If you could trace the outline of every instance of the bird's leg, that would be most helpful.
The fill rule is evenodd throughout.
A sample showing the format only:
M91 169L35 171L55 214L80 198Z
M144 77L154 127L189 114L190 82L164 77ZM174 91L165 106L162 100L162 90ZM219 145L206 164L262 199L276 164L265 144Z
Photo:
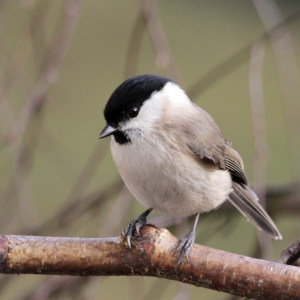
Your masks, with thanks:
M184 238L180 240L179 244L176 250L178 252L180 252L179 260L178 261L178 265L180 265L184 256L185 256L188 262L188 256L189 252L191 249L195 240L196 232L196 228L199 218L200 213L196 214L193 226L186 236Z
M149 214L153 209L154 208L149 208L145 211L135 219L130 222L126 229L122 230L122 234L127 241L128 246L131 250L131 240L136 231L136 233L139 235L140 231L140 228L147 223L147 219L146 219Z

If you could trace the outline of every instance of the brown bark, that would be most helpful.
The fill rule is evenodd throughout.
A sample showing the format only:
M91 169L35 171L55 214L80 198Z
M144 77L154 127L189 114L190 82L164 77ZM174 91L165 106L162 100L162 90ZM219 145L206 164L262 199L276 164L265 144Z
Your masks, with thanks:
M244 296L257 299L300 299L300 268L252 258L206 247L199 245L194 245L189 256L189 263L185 259L178 268L177 263L178 255L174 250L178 244L178 240L166 230L145 226L141 229L141 236L134 239L133 250L129 250L121 238L68 238L29 236L0 236L0 273L9 274L24 274L28 273L35 274L86 275L133 275L161 277L229 293L240 296Z

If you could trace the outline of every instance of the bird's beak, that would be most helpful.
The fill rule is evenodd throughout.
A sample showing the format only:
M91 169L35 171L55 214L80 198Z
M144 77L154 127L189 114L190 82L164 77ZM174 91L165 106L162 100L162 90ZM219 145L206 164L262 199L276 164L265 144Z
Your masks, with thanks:
M116 131L117 131L117 129L107 124L100 133L99 138L99 139L104 138L111 135L112 134Z

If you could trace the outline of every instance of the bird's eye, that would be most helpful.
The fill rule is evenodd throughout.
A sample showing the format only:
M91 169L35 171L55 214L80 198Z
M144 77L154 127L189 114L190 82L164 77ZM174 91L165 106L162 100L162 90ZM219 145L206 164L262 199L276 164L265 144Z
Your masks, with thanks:
M133 118L137 116L139 112L139 108L138 107L134 107L130 109L128 113L131 119L132 118Z

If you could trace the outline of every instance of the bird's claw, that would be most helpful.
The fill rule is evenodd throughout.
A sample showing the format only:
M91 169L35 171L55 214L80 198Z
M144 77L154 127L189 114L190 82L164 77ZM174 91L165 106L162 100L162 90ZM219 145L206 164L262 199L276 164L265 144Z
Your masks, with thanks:
M141 227L147 223L147 216L151 211L153 209L149 209L147 210L135 219L131 221L128 225L126 229L122 230L122 236L126 239L128 247L131 249L132 248L131 241L134 234L140 235L140 231Z
M191 230L183 239L181 239L176 249L176 252L179 252L179 258L177 263L178 267L180 265L185 255L187 262L189 262L188 255L194 243L195 239L195 234L196 236L195 230Z
M122 235L125 237L129 248L131 249L131 240L134 234L140 235L140 229L145 223L146 225L146 218L139 218L139 217L130 222L126 229L122 231Z

